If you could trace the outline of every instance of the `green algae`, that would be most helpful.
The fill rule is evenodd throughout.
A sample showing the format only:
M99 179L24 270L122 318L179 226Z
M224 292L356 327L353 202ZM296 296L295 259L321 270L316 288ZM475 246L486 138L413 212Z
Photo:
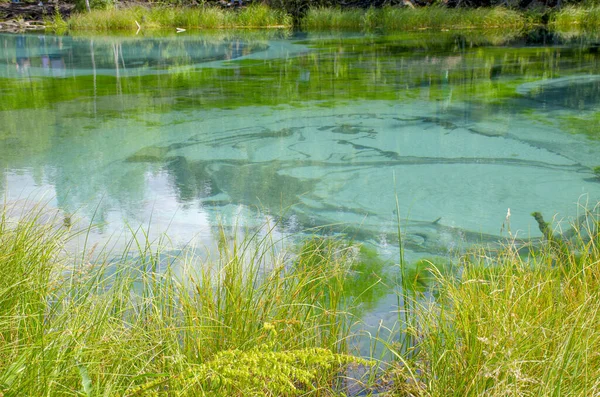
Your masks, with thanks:
M585 113L574 115L563 115L558 117L561 128L573 134L583 134L592 139L596 140L600 139L600 112L593 112L589 113Z
M494 43L509 43L511 38L500 39L488 32L442 32L438 34L403 33L386 36L359 36L345 35L309 38L295 41L311 49L286 58L260 59L245 57L223 61L213 66L187 67L194 57L180 55L174 56L165 63L167 74L147 61L123 75L92 74L93 70L59 79L49 76L38 76L26 79L0 78L0 91L4 94L0 106L5 137L17 137L14 132L21 130L20 109L39 109L38 117L27 121L30 130L41 130L50 125L74 125L67 133L74 135L94 131L98 125L123 125L136 122L150 130L186 122L186 115L196 109L235 109L250 106L268 106L275 110L290 107L301 109L309 105L324 108L336 108L357 100L384 100L407 103L417 100L438 103L446 112L457 104L473 104L479 111L471 115L472 120L489 118L500 108L519 107L518 87L524 83L579 73L600 73L600 63L586 47L494 47ZM599 120L597 115L562 115L560 128L597 138L595 127ZM133 42L138 49L144 48L144 41L134 38L109 37L95 40L94 45L98 52L95 62L106 66L112 62L108 55L113 47ZM165 54L177 54L186 44L167 39L164 45L158 42L146 45L161 46ZM250 51L260 51L269 46L262 36L250 37L244 44ZM239 36L226 36L204 40L212 48L228 47L227 40L239 40ZM57 103L78 103L63 115L57 115L52 110ZM536 109L525 112L527 117L538 123L548 122ZM177 121L166 121L153 116L177 111L180 115ZM351 128L339 124L333 132L344 133L358 133ZM76 126L75 120L93 117L94 122ZM80 37L77 42L88 40Z

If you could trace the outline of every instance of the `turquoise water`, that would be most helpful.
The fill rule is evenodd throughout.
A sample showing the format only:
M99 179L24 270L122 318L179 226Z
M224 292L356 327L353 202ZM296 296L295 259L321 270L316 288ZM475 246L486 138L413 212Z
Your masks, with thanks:
M495 37L476 32L397 35L317 34L274 32L229 32L138 37L76 37L44 35L0 35L0 189L8 201L42 201L62 211L65 217L99 224L95 237L100 240L144 224L153 237L166 230L176 245L194 241L210 246L217 226L259 227L266 222L279 222L276 233L293 234L317 227L375 245L382 252L395 252L398 207L409 258L453 254L480 242L490 243L512 234L522 238L541 236L531 212L540 211L559 228L562 220L574 217L586 206L592 208L600 199L600 180L591 169L600 164L600 59L593 39L538 32L518 37ZM505 220L510 207L510 226Z

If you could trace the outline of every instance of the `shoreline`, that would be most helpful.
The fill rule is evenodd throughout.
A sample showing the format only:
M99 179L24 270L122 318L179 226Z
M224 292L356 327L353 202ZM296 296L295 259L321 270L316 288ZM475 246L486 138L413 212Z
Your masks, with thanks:
M51 14L45 11L30 19L26 14L0 22L0 31L18 32L30 30L52 30L60 33L82 31L133 31L169 29L188 30L219 29L301 29L307 31L335 30L342 31L375 31L394 32L493 29L501 29L517 31L542 26L561 29L570 28L591 29L600 25L600 8L566 7L559 10L547 9L535 12L509 9L503 7L487 8L448 8L433 6L418 8L385 7L364 9L354 8L309 8L303 17L296 18L286 11L262 5L251 5L233 8L218 6L197 7L132 5L119 8L94 9L90 12L72 12L71 8Z

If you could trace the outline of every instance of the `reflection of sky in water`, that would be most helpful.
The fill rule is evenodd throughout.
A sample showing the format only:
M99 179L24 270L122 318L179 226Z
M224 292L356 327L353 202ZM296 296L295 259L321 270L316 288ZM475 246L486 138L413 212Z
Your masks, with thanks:
M5 35L0 36L5 45L0 50L0 77L42 77L46 76L59 77L86 75L97 75L126 76L148 74L163 74L174 68L215 67L224 67L223 61L250 57L258 52L264 57L274 57L300 50L302 46L291 47L288 42L274 40L272 43L262 42L250 42L238 36L216 40L206 41L184 37L133 39L126 40L99 38L88 39L43 35Z
M397 194L409 251L415 255L442 254L476 241L493 241L499 234L508 207L512 211L511 228L523 237L540 235L530 213L541 210L549 219L553 214L574 215L581 197L593 204L600 198L600 185L590 170L598 164L598 143L581 134L565 133L563 119L570 114L594 111L590 107L599 90L587 82L582 107L572 109L579 91L576 78L568 84L522 85L522 76L500 76L494 67L485 81L514 82L522 94L500 104L481 104L464 96L455 98L461 87L450 85L448 74L469 74L469 55L451 50L446 53L393 54L366 63L368 72L353 71L345 62L360 62L361 52L335 50L331 77L356 75L367 86L385 84L405 58L404 73L414 80L387 82L395 87L411 86L411 99L363 98L335 97L353 82L340 78L340 85L318 82L328 101L302 95L314 81L324 77L318 73L318 51L286 40L251 42L233 38L206 42L193 37L160 39L72 39L67 37L2 35L0 58L0 76L19 79L3 81L2 89L7 101L0 115L2 128L0 160L5 171L2 186L8 199L32 197L45 190L55 198L52 203L67 212L106 223L101 230L106 236L121 231L125 224L134 226L151 223L153 230L168 230L174 241L186 241L194 237L209 245L216 223L248 225L263 223L266 214L284 214L283 228L292 231L323 225L378 244L395 239ZM68 100L54 101L51 92L31 92L32 105L11 105L9 88L22 90L48 76L85 79L104 73L111 81L88 80L84 93L69 92ZM172 68L192 76L201 68L232 68L231 73L216 74L211 86L189 86L190 76L180 85L176 79L159 89L159 83ZM295 102L265 105L256 104L276 91ZM248 87L243 97L224 97L221 106L203 105L227 93ZM257 67L244 67L243 62L280 63L261 76ZM133 78L156 73L151 86L132 87ZM418 74L436 74L443 85L434 87ZM60 79L64 87L76 87L67 79ZM480 68L485 60L473 59L473 65ZM239 64L229 62L242 56Z

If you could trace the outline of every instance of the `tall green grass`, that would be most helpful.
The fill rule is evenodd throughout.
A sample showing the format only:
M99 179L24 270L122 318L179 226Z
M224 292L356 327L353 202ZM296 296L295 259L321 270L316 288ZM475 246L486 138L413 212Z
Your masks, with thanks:
M582 29L588 31L596 31L600 29L600 6L595 5L587 7L577 6L568 6L563 8L552 14L549 23L551 27L563 30L577 30Z
M37 212L13 224L4 216L0 222L0 392L3 396L119 395L143 395L168 392L172 395L295 395L300 393L317 394L329 390L342 365L363 360L344 355L349 321L342 285L352 258L350 248L326 239L310 240L290 259L277 250L269 232L265 237L254 235L242 241L229 240L223 231L219 234L219 257L203 260L190 251L171 255L143 238L132 238L124 252L117 255L103 251L86 253L77 259L67 255L63 248L69 237L60 218L54 222L42 221L43 213Z
M336 8L311 8L302 22L302 27L307 29L324 30L328 29L369 30L379 28L388 31L402 31L424 29L456 29L479 28L505 28L520 29L525 26L526 20L522 13L504 8L454 9L432 6L414 9L408 8L385 7L381 9L356 10L343 10Z
M272 9L262 5L252 5L237 11L225 10L214 7L198 7L190 8L156 6L149 8L138 6L117 9L95 10L89 13L81 13L73 15L68 21L69 29L76 31L88 31L137 30L139 23L140 29L181 28L190 29L194 28L209 29L232 28L290 27L292 22L290 16L279 10Z
M504 8L453 9L434 6L415 9L391 7L366 9L310 8L305 16L299 23L302 28L310 30L370 30L378 28L390 31L405 31L423 29L453 29L486 28L522 29L528 21L522 13ZM231 28L291 27L293 22L292 17L280 9L271 8L264 5L252 5L236 11L212 7L172 7L156 6L149 8L138 6L123 8L96 9L89 13L74 14L67 22L69 29L75 31L92 31L137 30L139 23L140 29L181 28L189 29L196 28L208 29ZM52 26L52 21L47 22Z
M411 393L430 396L469 395L503 396L507 395L560 395L591 396L600 393L600 266L600 241L597 216L588 220L584 227L576 226L573 239L558 241L556 237L549 238L538 247L530 247L527 256L510 244L494 258L487 252L474 253L461 261L459 278L443 275L433 268L438 276L440 297L436 303L421 301L415 313L417 324L408 330L417 341L414 347L415 358L411 360L397 350L391 349L400 360L392 372L396 375L395 387L398 393Z
M199 257L195 250L166 251L140 233L117 255L99 247L74 257L64 248L72 234L58 214L35 210L16 222L4 212L0 221L0 392L3 396L42 395L54 396L217 395L330 395L343 367L351 363L372 364L348 354L349 329L353 321L349 305L358 283L363 294L373 290L373 286L353 281L362 250L338 239L317 237L303 241L293 252L282 250L271 229L248 234L242 241L220 229L216 235L218 248L213 257ZM401 307L390 307L390 311L407 310L406 315L397 315L401 340L390 338L382 342L393 362L383 364L384 372L373 371L366 387L399 395L427 396L470 395L598 395L600 389L600 225L596 211L561 236L550 233L537 213L546 236L525 248L508 243L503 251L474 251L463 257L453 270L435 261L406 264L401 254ZM434 278L435 287L427 293L419 286Z

